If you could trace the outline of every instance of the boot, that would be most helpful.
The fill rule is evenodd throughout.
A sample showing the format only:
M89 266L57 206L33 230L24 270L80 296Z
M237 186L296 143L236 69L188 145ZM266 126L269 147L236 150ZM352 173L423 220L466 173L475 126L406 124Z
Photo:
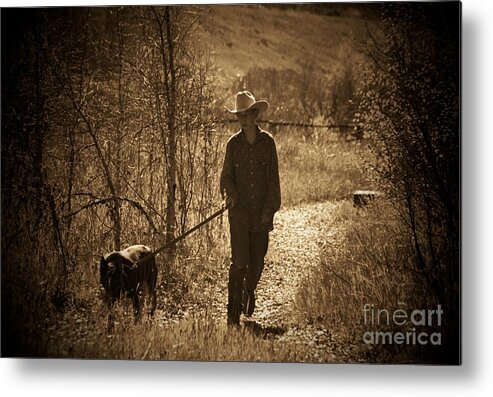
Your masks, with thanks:
M243 292L243 301L242 310L243 312L246 317L251 317L254 311L255 307L255 296L254 291L250 291L246 289Z
M240 306L237 302L229 301L227 307L227 324L230 326L239 326L240 324Z
M244 280L244 270L236 267L232 264L230 268L228 286L228 295L227 318L227 325L240 325L240 320L242 300L242 292Z

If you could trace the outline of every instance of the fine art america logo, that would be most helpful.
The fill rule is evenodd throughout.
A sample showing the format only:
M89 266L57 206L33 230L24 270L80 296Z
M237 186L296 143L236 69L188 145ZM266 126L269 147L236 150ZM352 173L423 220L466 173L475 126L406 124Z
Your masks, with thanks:
M410 311L403 308L399 308L393 311L389 311L385 309L376 309L373 304L368 304L363 305L364 325L376 329L381 329L376 331L366 331L363 335L363 340L365 344L372 344L376 345L381 344L412 345L442 345L442 336L441 332L437 332L438 327L442 327L442 319L443 311L439 303L436 309L417 309ZM381 331L383 327L387 328L391 327L394 331ZM428 332L425 327L433 327L433 332ZM396 326L400 327L403 330L395 332ZM398 306L406 305L399 301Z

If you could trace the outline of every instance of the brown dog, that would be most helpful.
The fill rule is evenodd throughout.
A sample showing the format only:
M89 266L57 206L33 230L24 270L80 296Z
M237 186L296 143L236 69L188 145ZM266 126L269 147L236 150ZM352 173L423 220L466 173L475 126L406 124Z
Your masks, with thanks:
M153 316L156 306L156 292L157 276L158 270L156 265L154 256L149 257L146 261L137 265L138 261L151 252L149 248L143 245L133 245L121 251L115 251L101 257L100 266L100 281L105 291L107 303L110 309L116 300L125 297L131 298L133 302L134 313L137 320L140 316L141 309L140 294L146 292L151 298L151 304L150 315Z

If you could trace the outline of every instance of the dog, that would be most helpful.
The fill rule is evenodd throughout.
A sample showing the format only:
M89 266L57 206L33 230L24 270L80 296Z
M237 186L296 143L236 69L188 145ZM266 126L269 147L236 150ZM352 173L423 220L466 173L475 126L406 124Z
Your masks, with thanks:
M105 297L110 310L115 301L122 298L132 298L134 313L136 320L140 318L141 310L141 302L140 295L147 292L151 299L151 304L150 315L153 316L156 306L156 288L158 271L154 255L150 256L143 262L138 264L137 262L152 252L149 247L142 245L133 245L121 251L114 251L101 258L99 270L100 270L100 280L105 292Z

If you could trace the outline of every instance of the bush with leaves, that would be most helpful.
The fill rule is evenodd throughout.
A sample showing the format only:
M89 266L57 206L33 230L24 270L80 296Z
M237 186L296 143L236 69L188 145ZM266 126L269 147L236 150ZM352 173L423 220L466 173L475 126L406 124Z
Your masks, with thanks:
M458 305L460 277L459 233L460 229L460 178L459 19L459 3L384 4L380 30L369 34L365 50L369 60L363 74L363 83L359 91L360 105L357 121L366 133L372 154L367 164L398 209L407 228L408 235L414 256L408 260L412 268L429 286L430 296L426 298L438 301L447 306L447 320L452 333L449 339L458 346L457 336L459 312Z

